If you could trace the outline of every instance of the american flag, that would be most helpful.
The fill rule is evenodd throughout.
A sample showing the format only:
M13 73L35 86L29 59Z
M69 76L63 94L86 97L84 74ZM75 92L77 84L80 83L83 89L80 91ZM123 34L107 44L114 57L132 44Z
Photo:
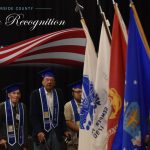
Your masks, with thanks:
M83 29L79 28L70 28L72 29L67 29L43 35L38 36L19 42L3 48L0 48L0 66L11 65L21 65L46 64L68 65L70 66L82 66L84 61L84 59L86 40L85 35Z

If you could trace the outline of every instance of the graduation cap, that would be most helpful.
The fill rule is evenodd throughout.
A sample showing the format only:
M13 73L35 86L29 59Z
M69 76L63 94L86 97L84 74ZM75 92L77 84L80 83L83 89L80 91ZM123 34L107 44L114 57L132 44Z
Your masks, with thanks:
M5 90L7 94L11 92L13 92L17 90L20 90L22 83L14 83L12 84L11 84L5 87L3 90Z
M76 81L68 85L70 87L71 87L72 90L77 89L82 89L82 80L77 80L79 81Z
M43 78L46 77L55 77L55 76L53 71L49 69L45 69L39 72L39 73Z

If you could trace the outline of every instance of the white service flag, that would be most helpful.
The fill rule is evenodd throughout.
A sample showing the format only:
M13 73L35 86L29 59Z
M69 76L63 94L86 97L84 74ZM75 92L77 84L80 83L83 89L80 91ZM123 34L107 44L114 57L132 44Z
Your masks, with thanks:
M107 33L106 34L106 29L103 23L102 23L100 39L98 56L96 73L95 88L95 90L98 95L98 98L96 102L95 100L94 116L93 121L94 119L92 130L93 137L94 139L92 144L93 146L92 150L106 150L107 148L107 142L108 138L107 125L108 119L111 109L111 107L110 102L108 98L109 86L109 81L110 63L110 48L111 48Z
M91 128L93 123L94 103L93 102L95 98L95 92L94 88L95 82L96 69L97 65L97 57L93 42L90 36L86 25L83 19L81 21L86 37L87 41L86 45L85 58L84 62L83 79L83 86L82 88L83 92L81 104L80 118L80 122L79 141L79 145L78 150L92 150L92 132Z

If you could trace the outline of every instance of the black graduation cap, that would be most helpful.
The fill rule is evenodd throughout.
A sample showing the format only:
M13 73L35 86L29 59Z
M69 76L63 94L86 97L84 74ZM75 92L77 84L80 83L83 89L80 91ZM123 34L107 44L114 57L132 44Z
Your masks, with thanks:
M45 69L39 72L39 73L43 78L46 77L55 77L54 73L51 69L47 68L49 69Z
M19 90L20 90L22 83L15 83L11 84L5 87L3 90L5 90L7 94L14 91Z
M82 80L78 80L68 85L68 88L69 86L72 90L75 89L82 89Z

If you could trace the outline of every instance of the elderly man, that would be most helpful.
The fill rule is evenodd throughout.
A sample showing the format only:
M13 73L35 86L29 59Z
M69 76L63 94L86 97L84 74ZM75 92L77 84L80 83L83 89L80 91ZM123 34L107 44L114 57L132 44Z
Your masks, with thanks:
M67 126L71 132L72 133L71 136L71 140L69 143L68 141L67 150L77 150L78 148L78 140L79 128L79 124L80 116L79 118L80 111L80 107L82 95L82 85L81 81L78 81L70 85L72 89L72 96L73 96L72 100L66 103L64 108L64 112Z
M20 88L20 84L18 83L14 83L16 84L9 85L6 89L5 87L7 98L6 96L6 101L0 104L0 149L3 150L7 149L8 150L26 150L27 148L27 120L26 109L24 104L20 102L21 95Z
M31 122L33 130L34 146L34 150L42 150L46 149L55 150L62 150L61 143L62 139L62 135L69 136L69 132L66 132L66 126L64 118L64 110L63 99L63 95L60 89L58 89L54 88L55 84L55 78L54 73L49 69L47 69L40 72L40 73L42 77L42 86L38 89L34 90L31 95L30 104L30 114Z

